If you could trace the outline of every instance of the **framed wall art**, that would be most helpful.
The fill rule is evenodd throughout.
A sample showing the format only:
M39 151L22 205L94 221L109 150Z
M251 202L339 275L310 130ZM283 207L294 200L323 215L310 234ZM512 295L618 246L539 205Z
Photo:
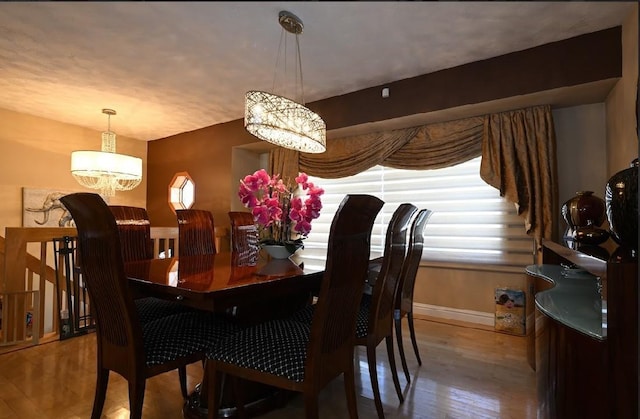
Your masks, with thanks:
M77 191L62 190L56 189L39 189L23 187L23 207L23 227L68 227L73 226L72 217L60 201L60 197Z

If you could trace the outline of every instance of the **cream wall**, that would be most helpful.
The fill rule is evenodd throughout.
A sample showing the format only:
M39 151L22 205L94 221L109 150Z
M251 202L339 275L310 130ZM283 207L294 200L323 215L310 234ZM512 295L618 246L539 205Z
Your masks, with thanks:
M606 107L604 103L599 103L554 110L554 123L557 140L558 184L558 194L559 206L574 196L579 191L593 191L596 196L604 199L606 183L609 177L607 173L607 150ZM567 226L558 208L556 216L558 238L562 237Z
M4 236L5 227L22 227L22 187L79 191L92 191L80 186L70 174L70 155L73 150L85 149L90 150L100 150L101 144L100 132L73 125L0 109L0 176L2 180L0 188L0 236ZM115 197L110 199L109 203L146 207L146 173L147 143L135 139L117 136L117 152L143 158L143 182L135 190L126 192L117 192ZM117 135L117 122L111 125Z

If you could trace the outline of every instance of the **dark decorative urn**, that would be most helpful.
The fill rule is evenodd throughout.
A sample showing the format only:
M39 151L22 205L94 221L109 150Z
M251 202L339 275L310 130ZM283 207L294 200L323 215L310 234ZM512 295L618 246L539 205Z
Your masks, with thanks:
M576 195L567 201L562 206L562 215L569 226L573 228L580 227L585 227L591 225L598 227L602 225L605 219L605 201L598 197L593 195L593 191L578 191Z
M632 163L630 167L615 174L610 178L606 186L605 196L606 208L606 213L610 228L611 237L620 245L637 251L638 247L638 175L639 165L637 157Z
M562 215L568 227L565 233L565 239L571 240L575 240L583 244L596 245L603 243L609 238L609 234L606 230L599 228L604 222L605 218L605 201L597 196L593 195L593 191L578 191L575 196L565 202L561 208Z

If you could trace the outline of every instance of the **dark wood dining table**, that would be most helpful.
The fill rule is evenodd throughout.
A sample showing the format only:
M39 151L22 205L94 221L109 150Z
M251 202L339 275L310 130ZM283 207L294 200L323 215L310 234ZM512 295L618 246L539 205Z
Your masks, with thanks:
M272 259L262 256L256 260L245 260L230 252L223 252L212 255L201 255L178 258L154 259L125 263L125 271L135 298L147 297L151 296L177 302L194 308L222 313L231 314L237 321L249 324L288 314L297 309L319 291L323 274L322 270L305 268L303 260L295 256L289 259ZM186 418L195 418L206 417L206 406L199 393L201 389L200 384L185 405L184 414ZM254 413L258 414L274 407L274 397L264 397L262 390L258 390L255 395L264 399L265 403L252 403ZM220 413L222 417L234 416L232 402Z
M152 296L174 301L192 307L205 310L221 312L234 307L248 307L271 300L301 294L318 292L323 271L305 268L303 260L298 258L282 259L270 259L266 257L259 257L255 263L245 263L230 252L224 252L212 255L201 255L178 258L154 259L125 263L125 270L135 297Z

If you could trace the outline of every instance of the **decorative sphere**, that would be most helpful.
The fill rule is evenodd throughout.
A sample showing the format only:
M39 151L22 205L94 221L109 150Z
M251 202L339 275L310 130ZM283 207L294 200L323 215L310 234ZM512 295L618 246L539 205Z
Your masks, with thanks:
M605 201L597 196L593 195L593 191L578 191L575 196L565 202L562 206L561 210L563 218L569 227L573 228L591 226L600 227L603 223L605 219Z
M630 167L615 174L607 182L605 194L606 209L606 213L610 228L611 236L619 245L638 250L638 174L639 166L637 158L632 162Z

